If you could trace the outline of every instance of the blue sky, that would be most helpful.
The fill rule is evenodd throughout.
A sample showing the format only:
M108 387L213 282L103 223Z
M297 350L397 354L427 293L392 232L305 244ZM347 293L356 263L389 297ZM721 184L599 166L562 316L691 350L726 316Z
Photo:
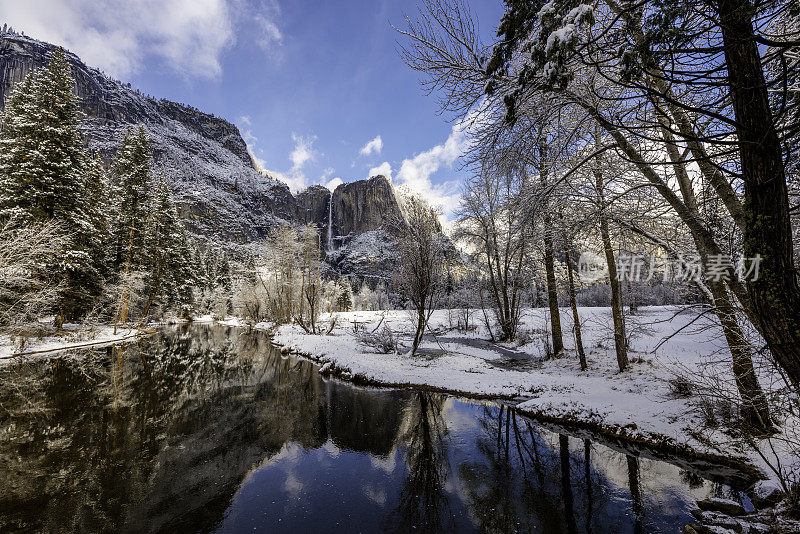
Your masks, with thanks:
M192 105L236 123L260 163L275 176L288 182L294 190L316 183L334 185L381 172L436 201L448 214L456 207L459 182L466 176L457 159L464 147L464 133L453 129L452 117L437 115L436 98L424 94L419 84L419 74L407 68L396 51L401 37L390 25L404 27L403 15L416 16L417 1L363 0L329 1L247 0L0 0L0 19L31 36L66 46L92 65L151 94ZM501 0L473 0L471 6L481 20L481 31L487 38L494 32L502 12Z

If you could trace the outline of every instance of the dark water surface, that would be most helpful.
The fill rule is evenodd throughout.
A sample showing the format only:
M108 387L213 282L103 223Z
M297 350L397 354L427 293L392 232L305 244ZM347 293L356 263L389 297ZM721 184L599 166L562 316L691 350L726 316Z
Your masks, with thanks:
M695 499L731 492L725 480L707 481L695 472L663 462L625 454L600 444L548 430L506 408L463 401L444 394L362 388L319 376L316 365L276 352L265 335L220 327L193 326L173 329L130 346L66 353L57 358L29 360L0 368L0 532L378 532L678 532L689 520Z

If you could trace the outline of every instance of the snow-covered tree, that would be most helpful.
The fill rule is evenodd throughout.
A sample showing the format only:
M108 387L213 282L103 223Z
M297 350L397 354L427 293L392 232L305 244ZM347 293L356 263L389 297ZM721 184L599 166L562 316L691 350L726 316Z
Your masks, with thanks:
M350 311L353 306L353 294L351 285L349 279L345 276L340 276L337 283L337 289L336 306L339 311Z
M102 276L107 277L110 269L112 260L111 251L113 243L110 232L111 219L110 214L112 207L109 191L110 186L102 163L98 154L95 152L86 159L86 197L88 217L91 223L92 233L89 247L95 264Z
M438 306L445 287L445 275L446 249L437 210L420 197L415 195L407 195L400 198L404 219L394 222L399 234L399 246L403 260L398 267L396 274L399 289L408 299L413 309L413 318L415 325L415 333L411 350L412 355L416 352L421 342L431 314Z
M476 264L482 266L481 273L487 278L491 297L491 305L503 340L513 340L518 326L523 287L526 282L524 266L530 259L531 240L529 219L523 203L518 200L525 183L524 177L517 173L480 172L467 181L459 214L459 226L455 236L473 250Z
M26 223L10 218L0 225L0 330L4 330L36 321L41 314L50 312L57 303L59 297L58 278L48 271L47 266L53 264L66 239L55 221Z
M115 180L114 203L115 220L112 228L115 241L115 265L119 271L141 270L147 262L144 255L147 228L153 179L152 174L152 151L148 135L142 125L135 131L128 129L119 144L113 166Z
M114 265L118 273L120 293L116 314L117 321L124 322L128 320L134 298L133 290L143 288L142 281L147 268L146 245L147 226L150 215L150 188L152 187L151 148L148 136L142 125L135 133L130 128L126 131L118 147L113 166L113 173L116 180L114 194L114 221L112 227L114 243Z
M191 284L191 277L189 269L188 244L183 227L179 219L177 210L166 182L162 178L157 181L151 203L151 217L148 224L146 256L148 264L146 281L149 294L142 315L147 316L152 305L156 302L177 307L188 303L187 283ZM229 288L229 273L225 273L224 277L228 282L225 286ZM221 269L229 271L229 267L223 265Z
M63 281L57 313L57 322L80 317L99 295L102 281L92 249L96 247L103 231L101 221L96 219L89 192L88 182L93 169L88 161L84 140L79 130L81 116L70 66L63 52L59 50L52 53L48 64L43 70L31 72L13 91L3 114L3 128L0 137L0 217L32 222L54 220L62 227L67 236L57 262L52 268Z

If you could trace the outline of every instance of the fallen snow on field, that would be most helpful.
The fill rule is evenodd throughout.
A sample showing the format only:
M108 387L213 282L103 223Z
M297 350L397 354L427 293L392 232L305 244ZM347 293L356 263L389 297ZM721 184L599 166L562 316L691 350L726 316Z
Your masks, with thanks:
M115 334L113 325L85 325L65 324L62 333L55 335L49 335L38 338L34 337L28 337L22 346L19 339L6 335L0 335L0 364L18 361L19 357L34 357L40 354L83 347L115 343L130 339L142 334L142 330L127 328L117 328Z
M677 307L641 308L636 315L629 317L627 326L632 338L629 356L632 364L623 374L618 371L614 347L611 315L609 308L584 308L580 310L583 339L589 366L588 371L581 371L575 351L569 310L561 310L567 354L559 359L546 359L547 311L540 309L526 310L522 317L521 337L526 343L520 346L489 343L485 328L461 334L450 326L456 324L455 316L444 310L435 311L430 322L434 335L427 335L418 355L398 354L379 354L359 341L358 331L370 331L388 326L408 348L413 324L405 311L340 313L331 336L309 335L296 325L285 325L278 328L274 336L275 342L319 361L327 371L335 369L347 376L359 376L379 384L424 386L472 395L512 397L520 402L519 408L530 413L602 426L620 435L723 457L754 456L720 431L706 429L700 409L688 398L677 395L670 383L677 376L692 376L711 362L724 362L714 367L728 379L729 359L721 333L711 321L694 309ZM760 460L751 458L752 463L764 467Z

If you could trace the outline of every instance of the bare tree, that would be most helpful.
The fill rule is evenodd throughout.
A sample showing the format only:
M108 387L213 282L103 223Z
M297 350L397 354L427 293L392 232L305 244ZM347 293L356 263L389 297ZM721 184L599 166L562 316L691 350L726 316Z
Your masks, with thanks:
M459 225L454 237L466 242L476 250L476 263L481 266L481 275L487 278L493 308L501 334L500 339L510 341L515 338L518 326L525 274L524 265L529 258L529 227L526 212L519 202L519 196L525 185L525 177L515 173L496 173L488 170L475 176L466 183L459 215Z
M800 290L794 260L786 166L782 142L798 131L793 125L782 131L783 116L798 103L790 98L788 87L796 74L783 68L769 80L764 69L774 58L797 50L798 43L796 26L776 35L773 20L785 15L788 5L780 1L721 0L702 3L677 1L666 16L658 16L647 3L610 0L576 6L574 2L554 0L541 12L534 3L509 4L494 51L486 66L493 79L487 83L489 95L503 99L508 108L508 120L514 121L526 99L544 93L555 96L563 105L579 107L608 134L622 155L637 165L641 172L707 246L713 246L713 236L654 169L643 148L660 140L659 123L664 119L708 184L708 192L716 196L740 231L743 253L749 257L762 256L765 260L758 278L728 285L796 388L800 382ZM770 99L770 89L784 96ZM770 103L783 101L776 110Z
M24 225L12 219L0 224L0 329L17 328L37 319L40 315L52 311L58 297L58 287L55 279L47 272L42 271L42 265L51 265L56 261L59 252L66 241L60 227L55 222L28 224Z
M399 264L396 275L400 291L408 298L414 311L415 331L410 354L416 353L425 331L431 314L436 308L443 293L445 278L444 268L445 262L446 240L442 233L437 210L429 205L425 200L415 194L400 197L404 220L394 221L399 235L399 244L402 260Z
M797 110L796 99L787 98L793 75L778 58L794 60L798 45L796 24L774 24L787 18L779 2L719 1L700 5L679 1L673 14L686 32L660 31L667 18L651 17L645 3L608 1L582 5L560 0L509 4L491 55L477 37L476 22L462 3L439 0L429 0L422 11L423 22L409 23L406 62L427 74L428 88L443 91L442 108L465 116L484 93L481 110L506 109L495 131L533 132L543 108L550 110L550 117L572 116L570 121L555 120L558 138L577 137L572 154L589 153L561 171L553 184L576 178L575 170L607 151L639 172L638 183L629 184L628 191L608 191L609 175L594 177L599 202L596 208L610 271L615 267L609 208L637 189L654 192L688 231L700 256L721 257L725 241L741 243L739 250L750 256L767 253L773 262L763 278L745 283L730 268L722 279L723 292L698 284L718 311L741 306L796 386L799 343L790 342L797 334L797 279L793 264L784 171L776 131L791 109ZM750 356L740 350L733 322L726 316L725 328L744 405L765 415ZM615 340L620 369L628 363L621 290L612 272L612 306L615 317ZM685 190L702 190L706 206L720 206L722 212L697 210ZM696 166L698 182L692 184L681 178L676 162ZM783 96L784 109L775 115L769 107L768 90ZM481 157L493 157L498 143L483 138ZM773 67L766 82L757 43L766 46L764 63ZM603 133L580 143L580 130L594 134L598 129ZM797 134L798 128L789 124L785 139ZM770 301L783 312L764 311ZM729 230L719 233L719 219ZM756 224L762 214L766 225ZM739 59L731 70L733 56Z
M320 232L315 225L311 224L302 227L298 232L299 250L298 261L301 278L299 313L295 316L295 321L306 331L313 334L317 334L317 320L321 309L322 287L321 267L322 253Z

